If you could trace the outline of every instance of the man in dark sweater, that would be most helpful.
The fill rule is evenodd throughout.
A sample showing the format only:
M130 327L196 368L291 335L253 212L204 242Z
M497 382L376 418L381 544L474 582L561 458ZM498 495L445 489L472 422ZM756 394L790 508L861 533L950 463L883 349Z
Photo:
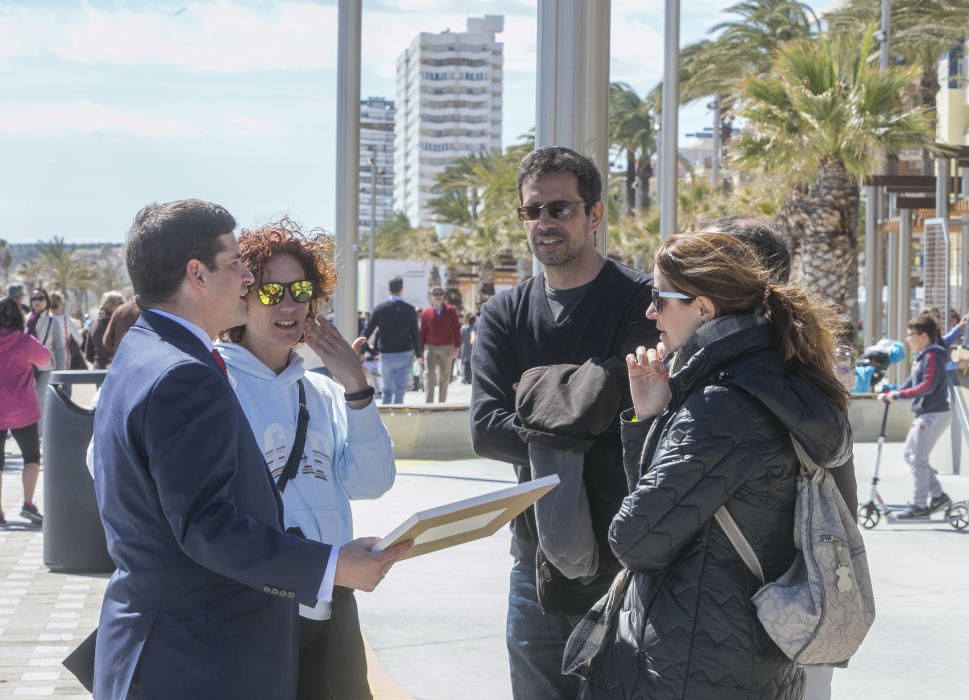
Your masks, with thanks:
M363 335L369 340L375 331L377 335L375 347L380 354L380 368L382 383L382 404L403 403L404 396L413 368L414 358L420 354L420 342L416 309L402 299L403 281L400 277L393 277L389 283L390 298L375 307Z
M521 217L532 252L544 266L544 273L492 298L482 307L472 357L473 368L471 411L472 444L478 455L514 464L520 483L531 479L529 452L515 414L515 388L523 372L533 367L557 364L580 364L591 358L624 357L641 345L653 348L659 339L654 323L644 317L651 300L651 278L605 258L595 248L596 230L604 214L600 175L592 161L565 147L537 149L522 161L518 179ZM564 611L561 602L539 601L536 582L537 530L532 508L512 522L514 564L511 576L507 629L507 640L514 698L521 699L577 697L578 679L560 674L564 646L582 609ZM619 567L608 544L607 529L627 492L617 420L617 427L600 437L584 455L583 476L598 553L598 573L571 581L552 571L574 601L594 600L605 593Z

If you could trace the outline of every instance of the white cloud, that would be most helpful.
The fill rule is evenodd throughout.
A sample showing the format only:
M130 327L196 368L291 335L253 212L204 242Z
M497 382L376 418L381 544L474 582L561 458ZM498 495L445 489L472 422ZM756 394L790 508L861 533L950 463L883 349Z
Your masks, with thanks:
M199 133L199 129L193 124L179 120L142 114L106 106L89 101L78 101L64 104L19 107L9 104L0 115L0 132L18 135L74 134L91 135L97 134L112 137L125 135L153 139L181 138Z
M285 132L278 121L272 121L259 117L235 114L229 114L222 117L222 122L226 132L234 136L248 136L277 135Z
M85 5L69 10L40 10L24 5L8 6L0 11L0 35L19 37L0 49L0 58L51 56L70 63L163 66L212 71L243 71L261 69L317 69L335 66L336 7L303 2L280 2L267 11L224 0L208 3L198 3L177 14L159 12L149 8L104 9Z

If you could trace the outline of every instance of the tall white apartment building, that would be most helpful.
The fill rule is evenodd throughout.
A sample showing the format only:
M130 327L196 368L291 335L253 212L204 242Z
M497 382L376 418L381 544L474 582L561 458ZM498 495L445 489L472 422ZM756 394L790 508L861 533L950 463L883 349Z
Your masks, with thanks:
M394 129L395 111L394 102L382 97L371 97L366 100L361 100L360 111L359 200L358 227L361 243L370 235L373 226L371 218L373 186L371 158L376 157L376 211L375 222L376 226L393 216L394 210Z
M406 212L412 226L431 226L434 222L427 202L435 196L433 190L436 177L463 156L501 148L503 45L495 39L503 29L503 16L488 15L483 17L468 18L466 32L420 33L397 60L397 105L394 152L394 209Z

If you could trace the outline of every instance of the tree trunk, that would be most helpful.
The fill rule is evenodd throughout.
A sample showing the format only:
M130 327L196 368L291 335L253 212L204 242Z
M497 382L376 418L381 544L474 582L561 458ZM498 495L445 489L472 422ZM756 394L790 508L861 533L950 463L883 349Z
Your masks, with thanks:
M446 270L445 285L445 301L454 306L463 313L464 309L463 304L463 298L460 291L457 266L455 263L447 266Z
M494 263L490 261L482 261L479 265L478 274L479 278L478 283L476 303L476 309L480 311L481 308L486 301L495 295L495 272Z
M798 261L793 280L841 308L857 326L858 318L857 289L857 230L859 199L858 186L839 158L821 161L816 179L804 192L794 192L785 207L786 224L795 236L801 231Z
M637 183L636 193L637 197L636 206L637 210L645 215L649 210L650 204L650 190L649 181L653 174L653 169L649 158L649 154L644 154L640 161L640 166L636 173Z
M432 266L428 276L428 290L432 289L432 288L441 286L440 270L436 262L432 262Z
M919 83L919 92L922 105L925 109L926 115L931 127L931 133L935 137L937 121L937 103L936 96L940 87L938 79L937 69L935 65L924 67ZM935 175L934 162L928 151L923 148L922 155L922 175Z
M636 205L636 160L633 151L626 149L626 165L624 197L625 216L633 216Z

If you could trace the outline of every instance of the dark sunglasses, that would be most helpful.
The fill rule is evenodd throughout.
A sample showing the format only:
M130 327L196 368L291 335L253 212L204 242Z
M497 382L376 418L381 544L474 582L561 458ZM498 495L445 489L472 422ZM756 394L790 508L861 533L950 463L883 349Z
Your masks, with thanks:
M268 306L279 304L283 299L287 287L294 302L303 303L310 301L314 292L314 282L307 280L300 280L288 283L268 282L260 284L256 289L258 298L261 304Z
M656 310L656 313L662 313L664 308L664 299L677 299L687 301L692 301L696 298L679 292L671 291L659 290L653 286L652 291L652 303Z
M29 301L46 301L46 298L43 296L31 296Z
M524 222L536 221L540 219L542 210L546 209L551 218L557 220L569 220L580 206L587 206L586 202L582 201L576 202L554 201L543 205L527 205L519 207L516 211L520 220Z

